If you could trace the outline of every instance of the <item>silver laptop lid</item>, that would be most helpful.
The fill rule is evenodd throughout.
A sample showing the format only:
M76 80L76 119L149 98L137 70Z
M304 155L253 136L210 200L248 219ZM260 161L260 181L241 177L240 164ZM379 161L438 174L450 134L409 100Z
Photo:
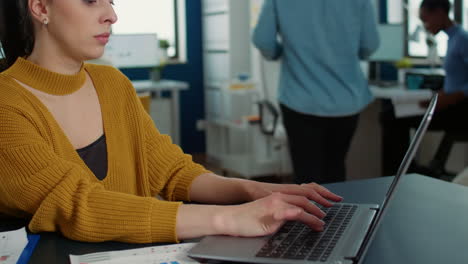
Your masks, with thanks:
M420 143L431 121L434 114L435 108L437 103L438 95L434 94L428 107L416 132L404 157L387 193L379 211L378 211L374 221L372 225L370 226L369 231L364 241L360 251L358 255L359 262L361 262L370 245L369 241L372 241L381 222L389 206L390 201L392 201L393 195L395 192L396 188L402 177L407 171L412 161Z

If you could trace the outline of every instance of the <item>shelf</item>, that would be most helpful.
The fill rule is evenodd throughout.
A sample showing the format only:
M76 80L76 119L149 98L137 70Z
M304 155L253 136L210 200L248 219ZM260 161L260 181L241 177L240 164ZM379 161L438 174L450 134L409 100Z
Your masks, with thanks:
M246 131L248 129L249 123L246 118L238 121L239 122L226 120L216 119L210 119L206 121L208 125L212 125L229 128Z
M223 15L228 14L228 11L226 10L214 10L212 11L204 11L203 14L205 16L210 16Z
M229 8L229 0L203 0L202 5L203 9L202 13L205 15L208 14L212 14L223 13L228 12Z

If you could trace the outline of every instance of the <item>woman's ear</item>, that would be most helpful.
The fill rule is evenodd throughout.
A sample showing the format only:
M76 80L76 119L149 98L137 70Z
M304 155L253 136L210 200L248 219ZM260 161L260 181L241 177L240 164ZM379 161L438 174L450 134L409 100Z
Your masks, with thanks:
M32 19L42 24L48 24L49 21L47 4L47 0L28 0L28 4L30 12Z

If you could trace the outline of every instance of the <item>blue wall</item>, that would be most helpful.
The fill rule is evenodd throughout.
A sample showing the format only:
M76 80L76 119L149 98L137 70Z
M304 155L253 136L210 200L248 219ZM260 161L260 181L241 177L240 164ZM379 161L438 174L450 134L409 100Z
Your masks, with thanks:
M201 0L186 0L187 46L187 57L188 62L185 64L169 65L163 70L162 77L166 79L185 81L190 84L190 89L186 91L181 91L180 102L180 123L181 146L186 153L200 153L205 152L205 133L196 130L196 121L204 118L204 104L203 81L202 46L202 35ZM141 79L147 79L149 73L147 69L125 69L121 70L132 80Z
M163 74L163 78L185 81L189 82L190 86L190 90L181 93L181 144L184 150L189 153L196 153L205 152L205 133L196 130L196 121L200 119L204 119L204 103L203 80L202 43L202 19L201 0L186 0L187 44L187 48L188 60L187 64L172 65L165 68Z

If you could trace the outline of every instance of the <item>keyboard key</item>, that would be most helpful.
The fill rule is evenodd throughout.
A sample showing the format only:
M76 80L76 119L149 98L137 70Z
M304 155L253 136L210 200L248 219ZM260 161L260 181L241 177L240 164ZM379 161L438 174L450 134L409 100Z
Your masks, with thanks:
M288 222L274 235L270 239L256 255L260 257L276 258L295 259L306 259L314 261L326 261L333 251L346 227L350 222L353 215L357 208L356 206L343 205L337 204L330 208L321 208L327 214L323 220L326 222L325 227L325 231L321 232L314 231L307 226L299 222Z

